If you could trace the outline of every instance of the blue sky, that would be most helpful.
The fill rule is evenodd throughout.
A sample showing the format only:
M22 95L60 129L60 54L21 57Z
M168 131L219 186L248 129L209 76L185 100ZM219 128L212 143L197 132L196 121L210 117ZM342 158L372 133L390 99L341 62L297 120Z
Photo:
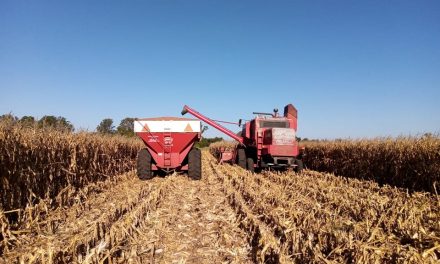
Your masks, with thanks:
M103 118L112 117L116 124L124 117L147 117L179 115L183 105L187 104L213 118L234 121L240 118L251 119L253 111L270 111L275 107L282 109L285 104L293 103L299 111L299 136L313 138L396 136L440 131L440 1L6 1L0 0L0 113L11 112L17 116L32 115L39 117L47 114L64 116L78 128L94 130ZM207 136L222 135L212 128L207 131Z

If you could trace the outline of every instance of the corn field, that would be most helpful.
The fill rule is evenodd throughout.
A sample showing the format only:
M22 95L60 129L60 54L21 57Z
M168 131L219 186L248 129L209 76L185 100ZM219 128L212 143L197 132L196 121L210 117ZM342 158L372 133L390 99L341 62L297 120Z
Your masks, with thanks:
M0 208L6 211L13 210L19 210L37 203L42 200L48 200L51 206L63 205L63 198L67 192L77 191L88 184L110 178L132 170L137 151L141 147L141 142L126 139L119 137L105 137L88 133L81 133L77 134L60 132L52 129L44 129L28 128L17 125L0 124L0 158L1 162L0 171L1 178L0 187Z
M357 177L307 170L300 173L266 171L251 173L235 165L218 164L216 156L220 147L235 147L233 143L219 143L202 151L202 179L196 182L185 175L175 174L146 181L139 180L133 170L137 150L143 146L140 142L114 137L106 137L90 134L63 134L58 132L2 128L0 136L1 146L2 203L0 213L0 263L440 263L440 200L436 192L410 191L381 183L375 178ZM389 149L398 147L389 142ZM390 157L405 157L403 154Z
M375 181L382 185L387 184L394 186L406 188L412 191L429 191L433 192L440 191L440 138L436 136L426 136L417 138L403 137L395 139L390 138L367 140L351 140L305 143L306 149L305 163L309 169L325 172L329 172L348 177Z

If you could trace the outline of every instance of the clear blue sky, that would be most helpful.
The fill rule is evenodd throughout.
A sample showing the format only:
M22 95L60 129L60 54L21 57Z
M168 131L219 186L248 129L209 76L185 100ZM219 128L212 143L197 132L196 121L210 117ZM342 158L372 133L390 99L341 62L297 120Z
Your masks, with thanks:
M110 117L118 124L123 117L150 117L166 115L179 115L183 105L187 104L213 118L233 121L242 118L250 119L253 111L270 111L275 107L282 109L285 104L293 103L299 110L299 136L313 138L395 136L440 131L440 1L199 1L0 1L0 113L11 112L17 116L32 115L39 117L47 114L64 116L78 128L94 130L103 118ZM208 137L221 135L212 128L207 132Z

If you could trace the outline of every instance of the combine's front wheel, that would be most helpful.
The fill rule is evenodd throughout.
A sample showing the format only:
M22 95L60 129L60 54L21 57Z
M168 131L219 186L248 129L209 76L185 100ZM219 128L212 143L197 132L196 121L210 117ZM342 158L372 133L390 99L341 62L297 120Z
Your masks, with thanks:
M201 151L198 149L194 148L189 152L188 157L188 176L194 180L200 180L202 175L201 164Z
M137 174L140 180L147 180L153 178L153 174L151 168L151 159L152 161L151 155L148 151L146 148L142 149L138 152L137 163Z
M251 157L247 158L247 170L251 172L254 172L254 162L253 158L249 158Z
M245 149L240 148L240 149L237 150L237 163L241 168L245 169L247 168L246 163L247 163L246 160L246 154Z

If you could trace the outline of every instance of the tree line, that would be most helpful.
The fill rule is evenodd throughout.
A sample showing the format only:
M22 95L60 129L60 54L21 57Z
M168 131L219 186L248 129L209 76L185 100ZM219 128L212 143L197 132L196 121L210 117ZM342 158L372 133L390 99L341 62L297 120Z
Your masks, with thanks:
M0 115L0 122L4 123L17 124L27 127L44 128L50 128L65 132L74 132L75 129L72 123L64 117L60 116L46 115L39 119L32 116L24 116L20 118L10 113L8 114ZM122 119L118 126L114 125L113 119L109 118L104 118L96 128L97 133L112 135L120 135L128 137L132 137L135 136L134 129L134 122L138 118L125 117L127 118ZM196 143L196 147L206 147L215 142L223 140L221 137L209 138L202 137L200 141ZM203 133L207 128L208 127L203 127Z
M12 124L19 124L26 127L46 128L50 127L61 131L72 132L74 131L74 126L65 117L59 116L58 117L51 115L46 115L39 119L32 116L24 116L20 118L9 113L10 114L5 114L0 116L0 122L6 122Z
M116 128L113 124L113 119L109 118L107 118L103 119L97 127L96 130L98 133L107 134L116 134L131 137L135 135L134 130L134 121L138 119L136 118L127 117L123 119L122 119L120 123Z
M74 132L75 129L72 123L62 116L46 115L39 119L32 116L24 116L20 118L10 113L8 114L0 115L0 122L14 124L18 124L26 127L45 128L50 128L65 132ZM133 124L136 119L128 117L123 119L116 128L113 124L113 119L109 118L103 119L100 124L96 128L96 132L104 134L114 134L126 136L130 137L135 135L133 129Z

